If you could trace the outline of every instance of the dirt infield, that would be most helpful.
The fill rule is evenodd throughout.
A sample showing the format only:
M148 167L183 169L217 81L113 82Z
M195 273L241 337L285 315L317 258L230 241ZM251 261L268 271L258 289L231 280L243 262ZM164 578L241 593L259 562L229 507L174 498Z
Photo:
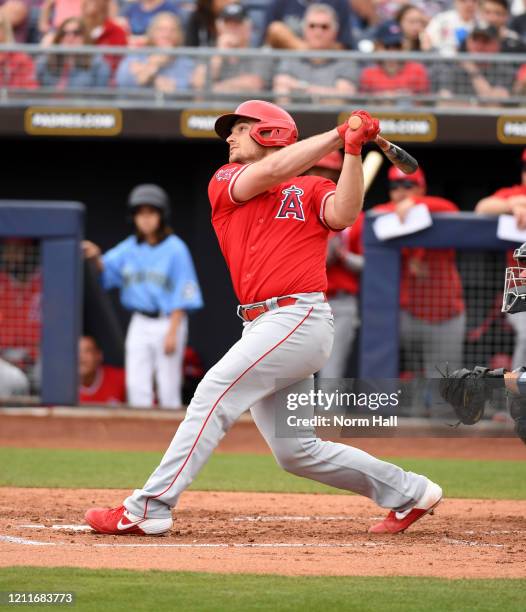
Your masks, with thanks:
M525 577L526 571L526 501L445 500L433 516L424 518L405 534L393 536L369 536L365 530L379 518L378 508L366 499L348 496L188 492L182 496L172 533L167 537L104 536L77 530L82 523L85 509L93 505L116 505L128 492L116 490L61 490L4 488L0 504L0 566L22 565L207 571L234 573L245 572L290 575L399 575L477 578Z
M43 448L66 448L112 450L165 451L181 420L161 420L141 418L107 418L46 416L42 417L0 415L0 446ZM338 441L354 445L368 452L382 456L475 459L526 460L526 446L516 438L425 438L421 437L379 438L362 438L353 439L339 439ZM252 421L243 421L235 424L218 448L218 452L268 454L269 449Z
M367 528L385 515L368 499L344 495L308 495L247 493L187 492L182 496L171 534L162 538L101 536L91 533L82 519L86 509L94 505L116 506L130 491L1 488L0 505L0 566L23 565L207 571L231 573L246 572L291 575L336 575L373 576L402 575L462 578L524 577L526 573L526 501L444 500L433 517L426 517L405 534L394 536L368 536ZM164 451L177 427L177 420L137 418L40 417L0 415L0 446ZM479 438L362 438L344 441L378 455L398 457L441 457L477 459L526 460L526 447L514 438ZM219 447L220 452L269 453L268 449L252 422L236 423Z

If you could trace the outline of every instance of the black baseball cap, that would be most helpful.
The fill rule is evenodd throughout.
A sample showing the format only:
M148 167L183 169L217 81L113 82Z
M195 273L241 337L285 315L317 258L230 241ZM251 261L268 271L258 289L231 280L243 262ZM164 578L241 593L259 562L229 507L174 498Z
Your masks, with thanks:
M225 6L219 15L220 19L241 22L245 20L248 16L246 9L241 4L233 3Z
M154 184L141 184L134 188L129 195L128 200L128 206L132 211L143 205L148 205L158 209L167 215L170 207L170 201L167 192L159 186Z
M469 35L472 38L483 37L489 40L495 39L499 39L499 34L498 30L495 26L483 23L476 23L473 28Z
M403 33L398 23L393 20L382 22L376 29L374 37L375 41L382 43L385 47L391 46L402 45L403 41Z

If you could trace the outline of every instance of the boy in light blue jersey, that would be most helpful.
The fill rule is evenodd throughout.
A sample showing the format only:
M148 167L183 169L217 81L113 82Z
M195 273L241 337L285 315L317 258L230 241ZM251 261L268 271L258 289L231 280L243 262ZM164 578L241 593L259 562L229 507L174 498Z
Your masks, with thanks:
M173 234L168 222L169 200L165 191L156 185L144 184L134 188L129 196L128 205L132 213L135 233L102 255L98 246L86 240L83 245L86 257L95 259L101 274L101 281L105 289L119 288L121 302L125 308L133 313L127 333L125 349L127 394L129 403L134 406L150 407L154 404L153 381L155 376L159 402L162 407L175 408L181 406L182 365L187 337L187 312L201 308L203 304L201 293L191 255L184 241Z

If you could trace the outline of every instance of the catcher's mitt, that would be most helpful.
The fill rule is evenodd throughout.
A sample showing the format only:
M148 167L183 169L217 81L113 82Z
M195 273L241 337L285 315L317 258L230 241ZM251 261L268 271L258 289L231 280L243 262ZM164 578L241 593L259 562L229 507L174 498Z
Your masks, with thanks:
M504 369L493 370L479 366L471 370L464 368L448 373L440 382L440 392L445 401L453 407L460 422L467 425L475 424L481 419L484 413L485 402L489 398L494 387L487 384L487 379L496 379L501 378L504 384Z

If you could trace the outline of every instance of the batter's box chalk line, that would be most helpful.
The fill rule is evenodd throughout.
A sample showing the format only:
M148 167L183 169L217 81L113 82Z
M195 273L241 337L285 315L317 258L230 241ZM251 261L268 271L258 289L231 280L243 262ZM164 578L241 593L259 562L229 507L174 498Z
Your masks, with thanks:
M88 546L102 548L200 548L222 548L226 549L251 548L274 549L272 548L287 549L313 548L330 549L376 547L384 547L393 541L368 542L350 543L252 543L166 543L97 543L87 544ZM31 546L56 546L69 547L81 545L86 546L85 542L74 543L60 542L45 542L19 537L0 534L0 542ZM442 538L442 543L458 546L501 548L505 545L447 538Z

